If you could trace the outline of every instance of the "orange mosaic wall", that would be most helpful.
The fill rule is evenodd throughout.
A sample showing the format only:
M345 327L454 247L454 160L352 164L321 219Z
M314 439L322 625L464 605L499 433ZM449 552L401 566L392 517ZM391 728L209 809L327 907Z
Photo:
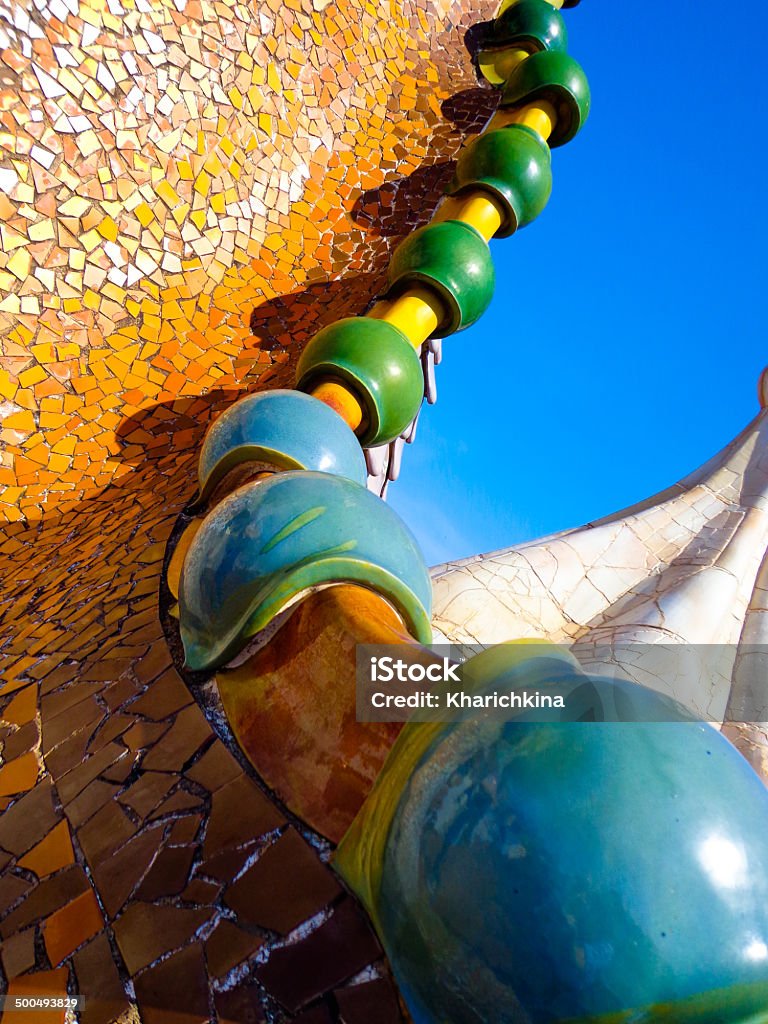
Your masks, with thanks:
M2 124L0 300L2 431L0 511L7 520L37 519L51 506L66 510L131 472L130 461L140 460L147 432L125 430L125 422L151 405L220 389L289 382L295 351L318 326L344 312L358 312L376 290L392 238L429 213L441 185L440 165L455 154L463 133L450 120L450 97L474 84L461 40L469 12L448 4L396 5L272 2L258 11L224 0L169 3L42 0L30 17L15 5L2 23ZM410 212L389 224L393 192L381 186L417 173Z
M87 996L84 1024L220 1021L388 1022L402 1019L398 999L367 920L328 872L327 850L265 792L238 751L202 711L172 665L157 607L166 540L195 489L195 460L207 422L246 388L289 385L300 348L321 325L363 310L382 286L390 248L410 229L430 216L462 139L485 122L495 96L477 87L464 40L468 25L490 15L492 5L411 0L383 5L270 0L255 8L224 0L36 0L30 5L0 0L0 516L0 941L0 987L15 993L81 991ZM58 1013L26 1015L25 1022L64 1020Z

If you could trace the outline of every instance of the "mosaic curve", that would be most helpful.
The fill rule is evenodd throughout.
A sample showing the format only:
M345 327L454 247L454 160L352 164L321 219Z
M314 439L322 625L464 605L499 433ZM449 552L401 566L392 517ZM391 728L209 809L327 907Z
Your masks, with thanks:
M222 739L183 684L165 644L156 599L165 546L179 513L194 494L195 462L208 420L245 390L291 385L296 357L317 327L362 310L383 286L389 250L435 206L465 132L485 122L496 97L477 88L463 36L483 5L408 3L383 12L372 4L272 3L255 12L236 3L52 2L28 8L16 3L0 6L1 359L0 508L8 524L0 544L2 567L0 834L2 977L14 991L79 989L87 996L83 1022L192 1020L400 1021L401 1005L369 923L326 866L328 846L265 792L227 735Z

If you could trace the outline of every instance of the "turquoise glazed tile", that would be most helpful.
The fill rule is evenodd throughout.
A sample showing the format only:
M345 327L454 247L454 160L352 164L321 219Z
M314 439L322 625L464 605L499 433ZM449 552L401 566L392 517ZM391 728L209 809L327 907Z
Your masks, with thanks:
M187 552L181 579L179 607L182 639L188 667L195 670L217 667L232 658L279 613L315 586L338 582L358 583L380 593L400 612L409 631L422 642L430 642L431 582L416 540L393 510L365 488L343 477L297 470L243 486L227 497L207 516Z
M335 411L311 396L292 390L277 390L246 396L230 406L210 427L203 442L198 469L200 493L195 505L204 503L223 476L238 464L251 461L268 462L280 468L313 470L346 477L364 486L367 477L364 456L354 433Z
M397 763L398 749L414 752L414 730L428 730L417 757L397 770L404 784L383 847L372 912L416 1024L553 1024L557 1022L605 1024L755 1024L768 1020L768 791L731 743L707 724L690 719L680 705L634 683L586 678L573 663L539 657L505 671L503 648L468 662L467 684L477 693L508 692L513 688L570 694L574 704L567 715L600 721L559 720L564 711L528 712L528 720L406 726L382 775Z

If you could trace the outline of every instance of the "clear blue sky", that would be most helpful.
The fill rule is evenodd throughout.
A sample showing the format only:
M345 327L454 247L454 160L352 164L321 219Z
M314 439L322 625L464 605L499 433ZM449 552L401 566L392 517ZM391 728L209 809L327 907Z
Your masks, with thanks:
M494 301L478 325L446 340L438 380L438 404L423 411L416 443L406 449L401 479L390 488L390 501L417 534L429 563L501 548L597 518L660 490L696 467L730 440L757 411L756 380L768 360L765 311L768 304L768 187L766 160L768 2L755 2L734 12L713 0L585 0L566 12L571 52L586 70L592 90L592 113L576 140L553 152L554 194L540 218L513 238L491 242L498 280Z

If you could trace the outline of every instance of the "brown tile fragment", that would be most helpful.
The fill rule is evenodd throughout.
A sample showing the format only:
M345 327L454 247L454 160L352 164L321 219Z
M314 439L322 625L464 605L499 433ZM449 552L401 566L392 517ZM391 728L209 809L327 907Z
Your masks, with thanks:
M126 678L104 689L101 694L102 698L111 712L113 712L124 704L133 697L137 692L136 685L130 680ZM133 707L129 710L133 712Z
M72 664L59 665L59 666L45 675L41 684L41 694L46 694L67 683L72 682L76 677L80 666Z
M200 874L216 879L224 883L229 883L234 876L240 871L247 858L254 852L254 843L248 847L236 850L226 850L203 861L198 870Z
M195 704L184 709L178 713L172 726L161 742L145 756L143 764L146 769L173 771L179 771L205 741L213 735L211 728L205 717Z
M41 710L43 719L50 721L64 712L68 712L71 715L74 708L82 702L93 696L100 689L97 683L77 683L53 693L44 695L41 699Z
M147 830L136 836L110 857L91 867L95 883L104 906L111 919L123 908L128 897L144 874L162 843L163 837L163 827L156 827Z
M136 721L135 717L127 714L116 713L109 715L89 742L88 747L89 752L95 752L128 730Z
M87 696L71 708L67 708L54 717L45 711L45 698L43 698L44 706L42 717L42 745L46 755L62 742L81 730L85 730L88 734L92 733L105 714L93 696Z
M0 917L27 892L32 888L32 883L21 877L13 874L5 874L0 880Z
M273 951L268 961L256 970L257 977L273 995L291 1012L295 1012L312 1000L357 973L382 955L379 946L364 915L350 899L345 899L334 911L330 919L299 942Z
M118 785L124 783L133 770L135 760L134 756L127 756L119 759L105 769L101 773L102 778Z
M142 715L153 720L164 720L182 708L193 703L193 698L189 690L172 667L164 673L145 693L130 705L130 712Z
M156 679L164 671L172 667L172 659L165 641L161 640L150 648L149 652L138 661L133 668L136 677L143 683L149 683Z
M175 846L163 849L158 855L136 893L136 898L140 900L152 901L159 898L178 895L186 886L194 853L194 847Z
M180 845L189 843L196 837L201 825L202 819L202 815L189 815L178 819L173 822L168 839L168 845Z
M116 743L110 743L99 751L90 756L57 780L57 790L62 801L65 805L70 802L94 779L101 774L118 759L125 760L130 764L130 755L124 747Z
M0 936L5 938L35 921L48 916L90 888L87 878L79 865L72 865L38 884L17 907L0 925Z
M135 991L143 1024L200 1024L211 1019L207 978L201 945L197 942L135 978Z
M135 751L152 747L168 729L167 724L150 722L137 721L123 736L123 740L130 750Z
M69 826L66 820L62 820L34 847L23 857L18 862L19 866L35 873L40 879L68 865L73 864L75 859L70 836Z
M33 967L35 963L35 928L29 928L12 936L7 940L3 942L1 952L3 967L7 978L11 979L23 973Z
M194 878L181 893L181 899L187 902L206 905L212 905L216 900L221 889L221 885L201 878Z
M59 964L87 940L103 929L105 923L100 909L92 889L88 890L51 915L43 924L43 937L50 962L55 966Z
M54 750L44 753L44 761L47 768L55 778L59 778L82 762L90 735L90 731L86 729L76 733L58 745Z
M132 809L142 818L147 816L165 797L176 781L176 776L168 773L152 772L143 772L135 782L118 797L119 801Z
M81 1024L113 1024L130 1005L123 988L106 935L103 931L74 955L74 964L77 982L77 991L85 996L85 1010L80 1013Z
M225 901L245 922L285 934L329 904L342 890L329 868L320 862L317 854L299 835L294 829L290 828L273 844L266 849L252 867L227 890Z
M213 792L243 774L243 769L221 741L217 739L205 753L185 774L191 779L198 782L211 792Z
M158 818L180 811L199 808L202 802L201 797L178 788L177 791L164 801L150 817L153 819Z
M35 748L39 741L39 730L36 721L30 721L16 731L10 734L6 740L3 749L3 757L9 761Z
M114 933L128 969L132 975L147 966L163 954L183 945L212 916L208 910L185 908L136 902L130 904L126 911L114 924Z
M253 984L242 983L230 990L216 993L214 998L219 1024L262 1024L266 1019L262 1005L259 989Z
M95 779L67 806L66 811L68 819L74 828L78 829L87 821L118 792L118 786L107 783L99 779Z
M384 978L338 990L334 993L339 1008L341 1024L401 1024L403 1019L395 989L390 980Z
M91 868L110 854L129 839L135 832L134 826L116 802L109 802L78 831L78 840Z
M229 846L240 846L283 824L285 820L277 808L267 799L253 782L244 775L214 793L204 848L205 857L210 857Z
M59 817L53 809L53 789L51 780L46 778L39 783L33 790L14 802L12 806L0 815L0 847L18 855L25 853L55 825Z
M205 944L205 948L209 971L213 978L221 978L229 971L240 964L258 950L263 944L263 939L248 933L227 920L221 920L214 931Z

